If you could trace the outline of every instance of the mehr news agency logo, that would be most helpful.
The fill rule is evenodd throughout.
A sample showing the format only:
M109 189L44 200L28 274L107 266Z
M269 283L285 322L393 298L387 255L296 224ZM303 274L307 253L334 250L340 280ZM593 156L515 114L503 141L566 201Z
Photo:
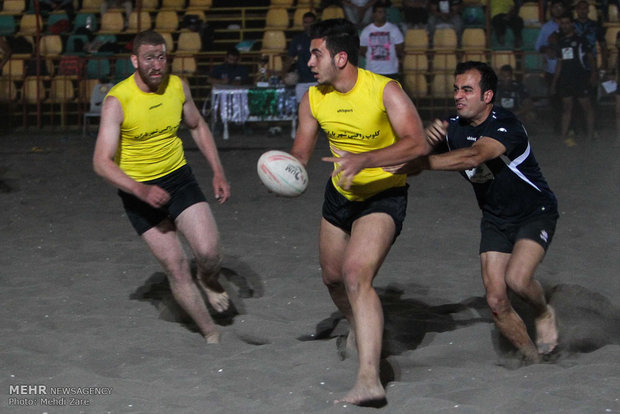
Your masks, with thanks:
M112 394L112 387L90 386L81 387L77 386L50 386L42 384L17 384L15 385L9 385L8 394L8 406L90 406L92 402L92 397L110 395Z

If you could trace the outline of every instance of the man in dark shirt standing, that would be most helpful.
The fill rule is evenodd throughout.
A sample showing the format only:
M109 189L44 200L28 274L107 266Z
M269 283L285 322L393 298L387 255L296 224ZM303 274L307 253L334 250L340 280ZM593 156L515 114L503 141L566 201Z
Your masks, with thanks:
M528 123L534 120L535 116L533 109L533 102L527 90L523 84L514 79L512 65L503 65L500 69L498 83L497 93L495 101L502 107L511 111L520 119Z
M468 61L457 65L454 87L454 97L458 116L445 121L436 119L426 130L427 139L435 148L436 153L415 159L404 165L385 168L391 172L414 174L424 169L459 171L472 185L482 212L480 252L482 277L486 292L486 298L496 325L504 336L510 340L528 362L538 362L543 354L551 352L557 346L558 332L553 308L547 304L542 286L533 276L536 268L543 258L553 236L558 216L557 201L543 176L531 149L527 133L520 121L510 112L493 104L497 85L497 77L492 68L485 63ZM529 337L524 323L512 306L508 297L508 290L513 291L531 305L536 315L536 343Z
M298 103L310 86L316 85L316 79L308 66L308 62L311 56L310 51L310 44L311 40L309 35L311 26L316 22L316 15L311 12L307 12L302 16L303 31L292 38L288 48L287 56L283 65L282 77L283 79L296 61L297 84L296 82L296 99Z
M250 78L248 68L239 64L240 58L240 52L235 47L231 47L227 51L224 63L215 66L208 77L210 83L214 85L241 85L250 83Z
M592 102L590 98L593 86L597 84L597 71L589 68L596 68L592 52L587 41L578 35L574 26L572 14L566 13L559 18L560 31L557 35L557 48L558 60L551 86L551 95L558 93L562 100L561 135L566 145L571 146L576 145L575 141L568 137L568 133L573 109L573 100L575 97L583 109L586 121L587 137L590 142L594 136L594 112Z

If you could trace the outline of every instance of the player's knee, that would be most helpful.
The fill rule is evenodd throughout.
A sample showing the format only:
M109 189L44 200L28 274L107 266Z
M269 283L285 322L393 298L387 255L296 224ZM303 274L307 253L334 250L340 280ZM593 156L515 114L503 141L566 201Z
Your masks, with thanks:
M210 276L219 273L220 269L221 269L222 259L221 255L218 253L204 253L196 255L196 263L199 269L200 273Z
M510 311L511 306L508 297L504 294L487 293L486 297L487 303L491 311L495 315L501 315L506 313Z

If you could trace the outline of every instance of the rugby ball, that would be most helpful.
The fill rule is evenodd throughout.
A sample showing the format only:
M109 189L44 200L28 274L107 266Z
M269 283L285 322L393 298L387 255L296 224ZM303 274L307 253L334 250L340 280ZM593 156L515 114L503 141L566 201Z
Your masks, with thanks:
M257 169L258 175L263 184L271 191L278 195L288 197L296 197L302 194L306 190L308 183L308 176L306 170L299 160L290 154L283 151L271 150L262 154L257 163Z

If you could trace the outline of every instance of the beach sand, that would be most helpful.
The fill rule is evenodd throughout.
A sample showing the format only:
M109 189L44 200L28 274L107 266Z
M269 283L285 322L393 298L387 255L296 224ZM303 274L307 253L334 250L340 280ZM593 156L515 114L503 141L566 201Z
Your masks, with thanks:
M309 166L310 186L305 194L293 200L269 194L256 176L256 161L266 149L290 150L287 127L282 136L270 136L258 126L252 135L233 130L229 140L216 139L234 196L224 205L212 204L225 253L223 279L235 309L225 315L214 315L222 332L222 344L208 347L174 302L161 268L131 228L114 189L92 172L91 159L95 139L74 133L29 131L1 135L0 164L1 251L0 256L0 413L298 413L620 413L620 326L618 148L610 146L612 131L602 131L600 140L568 148L542 126L531 133L532 146L546 177L559 199L561 216L552 246L536 273L557 312L560 334L559 349L546 363L524 366L495 328L485 302L478 260L479 213L471 187L456 173L426 172L410 179L409 211L403 230L374 282L386 312L382 372L389 405L379 409L332 404L353 386L357 369L356 357L342 360L339 348L347 329L321 281L318 259L318 229L324 184L331 168L319 159L329 151L322 137ZM213 200L208 166L185 131L186 156L209 200ZM531 328L527 306L515 305Z

